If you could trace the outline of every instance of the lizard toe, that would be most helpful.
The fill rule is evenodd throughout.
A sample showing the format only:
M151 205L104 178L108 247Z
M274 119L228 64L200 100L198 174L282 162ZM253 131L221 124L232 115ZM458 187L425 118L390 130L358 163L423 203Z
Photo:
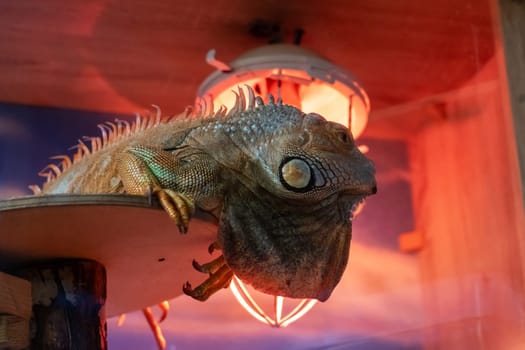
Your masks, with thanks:
M168 189L160 189L155 191L155 192L159 199L161 205L168 214L172 220L176 223L181 233L187 233L190 219L192 214L194 210L194 204L190 199L183 195L175 191Z

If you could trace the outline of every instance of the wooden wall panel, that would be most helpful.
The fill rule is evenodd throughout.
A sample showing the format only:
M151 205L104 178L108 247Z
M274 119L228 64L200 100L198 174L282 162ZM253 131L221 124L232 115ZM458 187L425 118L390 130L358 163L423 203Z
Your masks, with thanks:
M233 0L203 0L196 2L181 0L111 0L75 1L1 0L0 8L0 102L73 108L110 112L134 113L154 103L170 114L181 112L186 105L193 103L198 86L213 70L204 60L206 52L212 48L217 49L217 58L229 62L246 51L267 43L270 35L264 35L264 25L254 30L253 20L260 18L270 32L272 24L281 27L284 41L291 44L294 30L304 28L303 46L318 52L342 67L352 72L361 80L370 96L374 111L391 106L454 89L468 79L493 55L492 32L488 0L393 1L383 0L290 0L243 1ZM392 124L399 129L403 121Z
M430 327L427 335L428 349L506 349L517 344L525 345L525 258L525 223L518 165L510 115L504 111L503 79L491 89L480 89L480 94L457 95L445 105L442 119L421 130L410 139L410 145L416 230L424 233L424 246L419 256L425 312ZM495 59L469 86L473 89L488 74L493 76L497 66Z

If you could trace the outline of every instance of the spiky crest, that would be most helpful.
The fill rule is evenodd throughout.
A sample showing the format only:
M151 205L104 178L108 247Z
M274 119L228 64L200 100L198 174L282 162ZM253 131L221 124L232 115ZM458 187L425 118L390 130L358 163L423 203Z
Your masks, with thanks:
M251 86L245 85L247 97L243 88L239 87L237 91L232 91L235 96L235 104L230 110L222 104L215 112L212 97L198 98L194 107L188 106L182 114L174 116L163 116L158 106L152 105L154 110L145 115L136 114L135 120L131 122L117 119L113 122L107 122L96 125L100 131L100 136L91 137L85 136L78 140L78 143L68 150L77 150L71 156L63 154L49 157L54 160L60 160L59 164L51 163L45 166L38 174L46 179L45 184L53 181L63 172L82 160L115 143L145 130L176 121L183 122L192 119L200 119L205 120L231 117L245 111L252 110L265 104L261 96L256 96ZM29 186L35 195L41 194L42 190L37 184ZM274 97L269 93L268 98L268 104L275 104ZM278 104L282 103L279 99Z

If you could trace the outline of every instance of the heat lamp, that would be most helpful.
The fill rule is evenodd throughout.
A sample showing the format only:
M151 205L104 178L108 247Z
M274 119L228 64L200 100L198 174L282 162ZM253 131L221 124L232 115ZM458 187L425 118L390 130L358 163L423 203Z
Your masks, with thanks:
M282 98L283 103L295 106L306 113L317 113L332 121L342 124L350 128L355 139L362 134L367 123L370 106L368 97L361 85L352 74L315 53L300 46L288 44L273 44L260 47L247 52L228 64L217 59L215 50L210 50L205 60L217 70L207 77L198 89L197 95L199 99L213 102L214 107L224 106L230 109L235 105L235 96L232 91L236 91L238 87L249 86L258 95L265 99L269 94ZM311 299L296 300L279 296L274 296L272 311L266 313L253 297L258 294L258 300L269 297L244 285L238 277L234 276L230 285L230 289L242 307L246 309L255 319L274 327L285 327L300 318L312 308L316 301ZM283 314L285 301L289 303L294 301L298 304L287 315Z
M228 64L223 63L215 58L215 50L209 50L206 61L218 70L208 76L200 86L197 93L198 97L211 99L215 106L223 105L229 108L235 104L234 94L230 92L248 84L258 95L264 98L270 93L276 96L281 96L284 103L296 106L306 113L315 112L322 115L328 119L350 127L355 139L363 132L367 123L370 106L368 97L361 85L349 72L325 59L313 52L297 45L283 44L274 44L260 47L247 52Z

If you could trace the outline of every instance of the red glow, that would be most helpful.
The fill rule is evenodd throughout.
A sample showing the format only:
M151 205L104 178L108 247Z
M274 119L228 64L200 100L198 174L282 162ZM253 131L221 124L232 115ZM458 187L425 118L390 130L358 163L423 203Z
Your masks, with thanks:
M239 80L235 83L240 86L247 85L253 89L256 94L264 98L270 93L276 97L280 96L285 104L292 105L307 113L315 112L330 120L344 125L350 127L355 138L359 137L365 129L368 119L368 104L351 91L347 91L341 87L321 82L315 81L302 84L296 81L268 79L266 78L255 78L247 80ZM235 95L231 92L236 85L232 85L212 95L215 108L224 105L229 109L233 107L235 103Z

